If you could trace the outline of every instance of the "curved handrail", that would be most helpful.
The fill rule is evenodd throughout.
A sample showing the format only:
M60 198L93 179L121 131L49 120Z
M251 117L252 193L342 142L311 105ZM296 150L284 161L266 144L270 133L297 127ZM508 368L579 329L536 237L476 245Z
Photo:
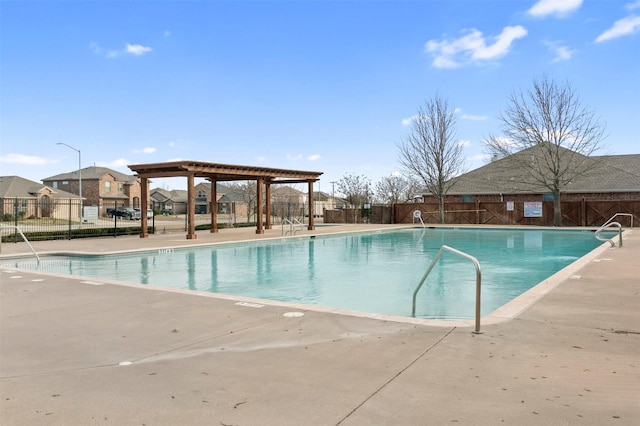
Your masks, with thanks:
M419 219L420 223L421 223L423 228L425 228L426 227L424 222L422 218L422 212L419 210L414 210L413 215L413 223L415 223L415 219Z
M630 228L633 228L633 221L634 217L633 214L629 213L616 213L601 226L604 227L613 221L616 217L621 216L628 216L631 218L630 223Z
M622 232L622 226L617 222L611 222L602 226L597 230L595 232L595 236L598 240L603 241L608 241L611 245L611 247L615 247L615 242L611 239L607 239L600 236L600 233L604 230L610 227L614 226L618 228L619 242L619 247L623 247Z
M18 226L8 225L2 225L1 228L3 229L8 228L6 229L12 228L16 230L22 237L35 256L37 260L37 264L39 265L40 264L40 260L39 256L32 246L27 238Z
M419 291L426 280L429 274L444 251L448 251L461 256L470 260L473 262L476 270L476 295L475 318L475 327L474 334L480 334L480 322L481 288L481 271L479 262L475 257L443 244L434 258L420 281L413 294L412 313L412 317L415 317L416 303L416 298Z

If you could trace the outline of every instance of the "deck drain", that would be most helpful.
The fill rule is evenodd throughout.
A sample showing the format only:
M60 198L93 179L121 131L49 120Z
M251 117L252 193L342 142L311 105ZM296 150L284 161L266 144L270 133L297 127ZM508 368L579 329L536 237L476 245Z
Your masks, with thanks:
M118 364L120 366L128 366L134 364L130 361L123 361Z
M299 317L303 317L305 313L301 312L287 312L282 315L285 317L294 318Z

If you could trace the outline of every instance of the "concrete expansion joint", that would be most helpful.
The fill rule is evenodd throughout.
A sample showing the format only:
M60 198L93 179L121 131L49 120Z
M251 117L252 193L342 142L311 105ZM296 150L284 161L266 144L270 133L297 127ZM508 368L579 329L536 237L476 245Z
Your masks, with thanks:
M359 404L335 425L338 426L344 422L361 408L365 404L384 389L418 361L443 341L451 334L455 331L457 327L453 327L443 335L435 342L416 357L377 389L368 396Z

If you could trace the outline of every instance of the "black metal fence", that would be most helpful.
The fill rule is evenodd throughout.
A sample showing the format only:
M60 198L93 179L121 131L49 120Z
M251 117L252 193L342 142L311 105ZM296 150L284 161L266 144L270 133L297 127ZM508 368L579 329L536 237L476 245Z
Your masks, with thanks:
M16 198L0 199L0 236L3 242L18 242L22 240L16 227L20 229L30 241L58 239L71 239L93 237L116 237L124 235L135 235L140 233L142 210L122 201L103 201L101 206L81 205L79 199L51 200L42 201ZM174 202L170 204L153 202L147 212L149 233L187 232L187 202ZM255 213L247 218L246 209L239 209L233 208L218 212L218 228L244 226L255 221ZM204 228L210 226L211 216L207 209L197 208L195 218L196 226Z
M130 235L140 233L140 209L135 209L118 202L106 203L102 206L81 205L80 200L72 199L66 200L41 202L37 200L17 199L4 199L0 202L1 212L1 235L3 243L22 240L16 227L21 230L29 240L70 239L76 238ZM155 215L151 210L148 214L148 225L150 234L156 231Z

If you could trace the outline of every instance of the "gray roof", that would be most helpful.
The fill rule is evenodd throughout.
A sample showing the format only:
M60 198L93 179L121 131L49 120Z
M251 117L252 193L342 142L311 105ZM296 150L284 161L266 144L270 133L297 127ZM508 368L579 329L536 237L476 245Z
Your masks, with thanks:
M160 188L155 188L150 191L150 198L155 201L162 202L170 201L173 202L186 202L188 198L188 190L167 190Z
M583 162L589 166L585 173L574 177L561 191L568 193L600 193L623 192L640 192L640 154L595 156L588 157L573 153L574 160ZM549 189L540 185L527 177L512 157L508 156L456 177L448 193L450 195L505 194L528 193L548 193ZM535 147L513 155L525 153L535 155Z
M225 194L231 192L231 188L225 185L218 183L216 183L216 190L217 194ZM211 187L211 182L203 182L201 183L209 188Z
M108 174L112 175L117 181L132 182L136 182L137 176L129 175L104 167L91 166L81 169L82 176L82 180L98 180ZM76 170L68 173L64 173L42 179L42 181L78 180L78 171Z
M47 186L18 176L0 176L0 198L37 198L37 193L45 189L51 190L51 197L58 199L78 198L77 194L74 194Z

